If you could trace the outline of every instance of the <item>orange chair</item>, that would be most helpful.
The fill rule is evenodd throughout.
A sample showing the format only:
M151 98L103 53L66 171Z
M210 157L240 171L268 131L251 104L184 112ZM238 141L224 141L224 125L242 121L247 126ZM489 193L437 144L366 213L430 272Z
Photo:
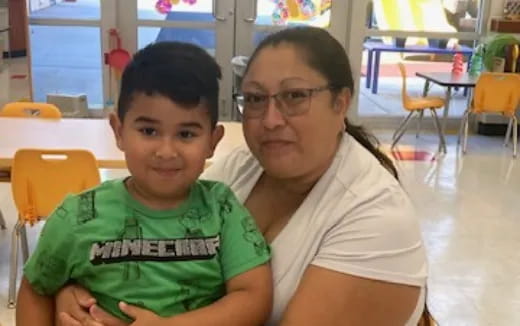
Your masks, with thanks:
M463 153L466 153L468 133L468 123L470 114L492 113L501 114L509 118L510 120L507 131L505 144L507 145L512 129L513 131L513 156L517 157L517 136L518 132L517 121L515 114L520 102L520 75L508 73L483 73L478 80L475 88L474 95L471 105L465 112L463 117L459 134L459 139L458 143L463 142Z
M28 224L32 225L49 215L68 193L77 193L99 184L100 178L96 159L92 153L82 150L57 150L23 149L16 152L12 169L12 192L15 204L20 215L13 231L12 240L8 307L14 308L16 297L16 284L18 265L18 246L21 242L23 260L26 261L29 255L25 226Z
M398 64L402 78L402 100L403 106L409 113L408 115L394 133L393 138L392 149L396 146L399 141L406 131L411 117L415 114L417 114L419 119L418 124L417 137L419 136L421 123L425 110L429 109L432 115L434 124L437 130L439 138L439 151L446 153L446 143L440 125L436 110L445 106L445 102L443 98L437 97L410 97L407 92L406 71L404 64L399 63Z
M61 119L61 112L55 105L46 103L22 102L12 102L12 103L5 104L0 112L0 117L32 118ZM10 169L0 169L0 182L10 182ZM6 229L6 224L1 211L0 212L0 229Z
M5 105L0 112L0 117L18 117L23 118L32 117L43 118L56 119L60 119L62 115L59 109L55 105L47 103L25 102L13 102Z

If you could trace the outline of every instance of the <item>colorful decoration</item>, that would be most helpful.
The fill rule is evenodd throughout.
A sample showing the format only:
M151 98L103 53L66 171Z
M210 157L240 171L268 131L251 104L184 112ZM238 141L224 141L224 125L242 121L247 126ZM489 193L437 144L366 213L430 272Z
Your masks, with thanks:
M172 10L172 6L174 5L178 5L179 4L181 0L158 0L156 3L155 7L158 12L162 14L166 14ZM182 2L189 5L193 5L197 3L197 0L182 0Z
M475 49L475 52L471 59L470 67L469 70L469 74L473 76L477 76L482 72L483 68L483 62L484 46L485 45L481 44Z
M331 4L331 0L273 0L276 5L272 15L273 24L278 25L285 25L289 21L305 21L310 20L318 15L323 11L330 8Z
M456 75L458 75L462 74L464 69L463 54L459 52L455 54L453 60L452 73Z

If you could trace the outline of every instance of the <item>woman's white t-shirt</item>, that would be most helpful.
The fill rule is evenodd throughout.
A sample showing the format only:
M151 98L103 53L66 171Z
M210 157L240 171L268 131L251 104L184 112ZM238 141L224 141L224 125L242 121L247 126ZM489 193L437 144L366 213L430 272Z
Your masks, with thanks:
M406 325L416 326L424 307L427 263L417 218L411 202L399 183L371 154L349 135L345 133L333 162L283 229L271 244L274 285L274 305L269 325L278 325L287 306L293 295L306 268L313 265L343 273L366 278L421 287L421 294L414 312ZM245 146L236 149L228 156L210 166L201 178L221 181L230 186L242 204L246 200L264 170Z

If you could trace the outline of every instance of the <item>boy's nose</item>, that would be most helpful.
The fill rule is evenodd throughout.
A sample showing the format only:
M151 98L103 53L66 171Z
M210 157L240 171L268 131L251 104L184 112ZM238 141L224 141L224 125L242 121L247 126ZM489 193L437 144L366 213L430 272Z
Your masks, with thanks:
M170 139L163 139L159 145L155 153L155 156L162 159L169 159L176 158L178 155L174 142Z

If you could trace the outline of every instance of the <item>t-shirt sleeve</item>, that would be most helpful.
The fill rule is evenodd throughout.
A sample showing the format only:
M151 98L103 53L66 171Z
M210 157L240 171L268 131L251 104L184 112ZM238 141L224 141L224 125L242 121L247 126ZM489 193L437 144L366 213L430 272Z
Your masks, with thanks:
M408 197L400 187L396 186L381 193L370 201L361 202L357 207L347 212L343 212L342 217L333 224L325 235L312 264L321 267L339 272L356 276L390 282L415 286L425 286L427 270L426 256L415 211Z
M268 262L270 258L270 247L269 247L251 215L245 207L240 204L230 189L226 189L219 198L220 212L222 223L220 255L224 278L227 281L236 276L249 270Z
M74 216L77 209L77 202L75 196L68 196L47 219L39 238L36 249L31 255L28 261L24 267L24 275L35 291L41 295L53 295L69 281L72 267L71 258L74 252L74 239L72 225L70 222L72 216Z

